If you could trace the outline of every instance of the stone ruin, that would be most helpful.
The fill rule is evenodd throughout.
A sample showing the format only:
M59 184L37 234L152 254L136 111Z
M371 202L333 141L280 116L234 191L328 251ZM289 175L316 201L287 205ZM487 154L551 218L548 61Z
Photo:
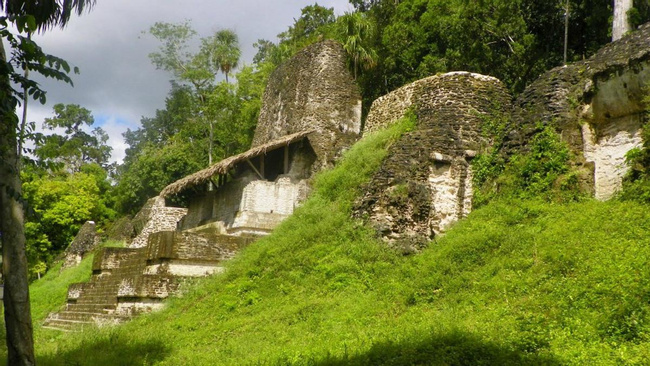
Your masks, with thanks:
M484 118L510 112L510 98L506 89L497 78L465 72L454 72L421 79L374 101L366 121L365 131L370 132L382 129L402 118L410 111L417 116L417 124L415 130L404 134L388 151L388 155L365 189L365 193L357 205L357 216L367 217L380 236L390 245L409 252L418 250L471 211L472 191L470 162L477 152L490 143L481 133L481 124Z
M310 176L321 168L330 165L359 135L361 109L359 92L345 64L345 55L340 45L327 41L306 48L274 72L265 91L260 118L251 150L229 158L170 185L146 205L134 221L138 236L128 248L105 248L95 256L91 282L69 286L67 309L49 317L46 326L63 330L89 323L103 324L122 321L138 313L162 307L162 300L178 289L181 278L220 272L224 261L230 258L241 248L268 232L291 213L308 192ZM510 116L513 127L505 142L506 153L526 150L526 143L544 124L554 126L578 157L583 183L590 185L597 199L608 199L619 189L626 170L624 154L641 143L640 130L646 119L643 97L648 94L650 47L650 24L637 31L605 47L590 59L550 71L529 86L514 102L500 81L492 77L464 72L454 72L422 79L378 99L373 103L365 125L365 133L385 128L412 111L418 120L415 130L406 133L390 147L388 155L356 204L355 216L367 219L388 244L408 252L417 251L472 210L471 159L493 142L480 133L484 118ZM183 192L194 193L187 211L164 206L164 198Z
M527 150L527 141L545 125L553 126L575 154L582 187L601 200L609 199L621 188L623 178L628 169L625 163L625 153L642 144L641 127L647 120L647 107L642 100L650 94L650 24L646 24L623 38L606 46L587 60L550 70L533 83L511 104L511 98L499 81L493 78L469 73L452 73L426 78L396 90L374 101L367 119L364 133L382 129L404 116L411 109L418 118L417 130L405 134L391 149L379 172L373 177L356 209L356 217L366 217L384 241L407 252L415 251L424 246L436 235L442 233L471 210L471 168L468 163L477 151L490 143L480 133L481 116L510 116L511 128L505 142L505 155Z
M96 231L96 224L92 221L88 221L84 223L75 237L64 253L64 260L62 268L69 268L78 265L84 257L95 249L101 240Z
M253 140L252 145L256 147L285 136L309 130L314 131L307 138L316 156L316 161L312 170L316 171L332 164L342 151L348 148L357 140L361 130L362 99L358 88L347 67L347 57L341 45L334 41L328 40L307 47L275 70L267 85L263 97L263 106Z
M641 129L646 120L646 108L642 99L650 93L650 22L617 41L608 44L587 60L551 70L532 83L516 101L513 120L517 129L512 132L509 143L510 147L515 150L525 146L526 142L535 131L539 122L554 126L577 155L582 158L583 181L590 187L596 199L605 200L611 198L621 189L623 177L628 170L625 160L625 153L642 144Z
M279 67L270 77L252 147L249 151L233 156L167 186L158 197L150 199L132 221L136 236L127 248L103 248L95 254L90 282L70 285L68 293L68 301L65 310L50 315L43 326L66 331L87 324L103 325L122 322L139 313L155 310L163 306L163 300L178 290L184 278L209 275L223 271L223 262L233 257L240 249L269 232L291 213L309 192L309 180L315 172L330 164L359 137L361 122L361 96L345 62L345 52L340 44L327 40L308 47ZM191 193L188 208L167 207L164 199L180 193Z

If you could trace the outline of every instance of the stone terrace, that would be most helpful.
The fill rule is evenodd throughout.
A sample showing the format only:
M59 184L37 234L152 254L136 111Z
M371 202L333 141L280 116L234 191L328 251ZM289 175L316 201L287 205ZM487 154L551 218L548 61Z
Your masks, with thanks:
M68 301L64 310L49 315L43 327L62 330L73 330L85 325L103 325L120 323L140 313L147 312L161 308L166 298L177 291L184 278L208 275L222 271L222 262L233 257L236 252L256 239L254 236L240 236L216 234L206 234L171 231L160 231L149 235L145 248L103 248L96 254L93 264L93 273L90 282L72 284L68 291Z

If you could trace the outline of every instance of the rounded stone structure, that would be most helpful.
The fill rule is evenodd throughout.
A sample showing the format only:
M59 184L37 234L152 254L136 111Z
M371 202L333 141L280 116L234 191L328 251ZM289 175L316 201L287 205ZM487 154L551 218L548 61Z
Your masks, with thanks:
M466 72L452 72L419 80L376 100L373 104L367 119L364 133L379 130L393 123L412 110L417 118L416 129L403 135L389 150L388 156L365 189L365 193L355 209L358 217L368 217L371 224L389 245L415 252L459 219L467 215L471 209L472 199L471 168L469 163L478 151L491 143L481 134L481 126L486 117L498 117L509 113L511 108L511 97L502 83L497 78Z

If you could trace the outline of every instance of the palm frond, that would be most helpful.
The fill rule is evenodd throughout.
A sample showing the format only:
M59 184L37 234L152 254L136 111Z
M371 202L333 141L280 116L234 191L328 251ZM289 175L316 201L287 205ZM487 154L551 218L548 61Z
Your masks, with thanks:
M97 0L4 0L0 2L0 10L4 11L8 17L15 17L29 15L34 16L38 30L41 32L54 27L59 27L63 28L69 22L70 18L73 14L81 15L85 11L90 10L95 4Z

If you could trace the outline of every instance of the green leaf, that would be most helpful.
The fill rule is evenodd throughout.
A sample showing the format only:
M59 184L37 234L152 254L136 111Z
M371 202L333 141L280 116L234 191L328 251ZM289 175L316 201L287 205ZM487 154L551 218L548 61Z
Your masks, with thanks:
M34 16L30 15L27 15L26 18L26 23L28 32L35 32L37 29L36 21Z

